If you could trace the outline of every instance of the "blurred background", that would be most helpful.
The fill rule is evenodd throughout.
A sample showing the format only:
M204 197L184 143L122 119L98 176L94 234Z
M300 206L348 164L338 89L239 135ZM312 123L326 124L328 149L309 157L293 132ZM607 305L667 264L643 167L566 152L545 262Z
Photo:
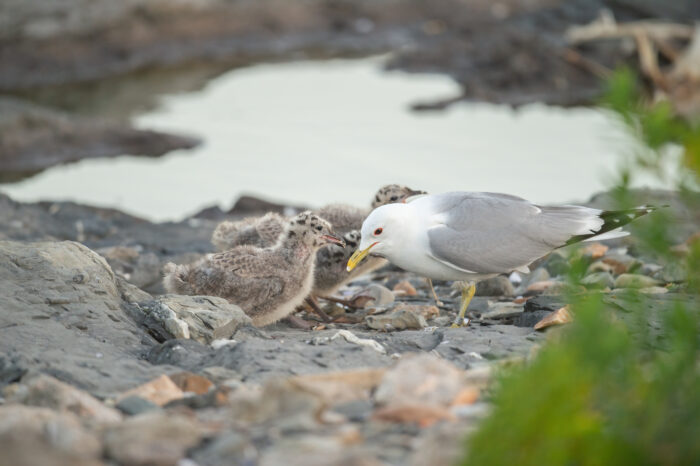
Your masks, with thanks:
M228 211L241 195L250 195L287 205L315 207L332 201L366 205L379 185L401 183L427 191L476 190L511 192L538 202L581 201L612 185L611 179L634 140L609 112L592 107L602 94L604 78L623 65L640 70L650 95L664 91L683 113L694 113L698 94L678 85L662 82L655 70L677 68L691 41L693 19L700 19L700 3L692 0L442 0L434 3L415 0L177 0L3 0L0 6L0 190L18 201L65 200L118 209L159 222ZM649 65L639 31L625 32L618 24L651 20L664 22L664 29L643 30L651 39L656 67ZM632 184L666 187L663 179L639 177ZM674 165L681 151L669 144L668 159Z

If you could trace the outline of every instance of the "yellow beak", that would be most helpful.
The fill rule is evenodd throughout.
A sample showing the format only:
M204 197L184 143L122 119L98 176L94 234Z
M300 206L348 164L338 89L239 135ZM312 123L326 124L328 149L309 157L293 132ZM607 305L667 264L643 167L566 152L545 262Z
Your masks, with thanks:
M356 250L353 254L349 259L347 265L347 271L352 271L369 253L371 248L377 244L378 244L376 241L367 248L363 250Z

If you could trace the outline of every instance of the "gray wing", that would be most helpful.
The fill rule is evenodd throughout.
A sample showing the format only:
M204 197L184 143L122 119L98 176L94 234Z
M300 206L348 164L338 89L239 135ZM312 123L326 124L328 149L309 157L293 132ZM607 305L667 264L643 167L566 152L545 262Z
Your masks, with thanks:
M456 269L482 274L507 272L527 265L560 246L587 225L595 224L599 211L580 206L540 207L518 197L494 193L447 193L436 200L432 211L443 219L441 223L429 229L428 233L431 255L436 259Z

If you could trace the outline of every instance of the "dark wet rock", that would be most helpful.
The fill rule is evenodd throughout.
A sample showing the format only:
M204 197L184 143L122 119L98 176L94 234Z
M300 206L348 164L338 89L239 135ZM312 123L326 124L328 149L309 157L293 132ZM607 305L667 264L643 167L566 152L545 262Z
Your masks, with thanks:
M557 310L567 304L562 296L537 296L526 301L524 309L526 313L530 312L543 311L552 312Z
M30 243L0 241L0 307L3 311L0 315L0 352L12 361L16 370L33 370L47 374L95 394L106 395L136 385L157 375L162 369L153 367L140 358L155 342L131 318L120 295L115 276L103 258L84 246L75 242Z
M14 405L0 406L0 450L2 454L0 461L3 465L22 466L44 465L67 466L95 466L102 465L100 443L94 432L89 431L82 426L80 420L73 414L66 412L61 413L45 408L12 404Z
M134 395L130 395L118 401L115 406L118 409L125 414L130 415L135 415L154 410L159 410L160 407L154 403L141 397Z
M58 164L72 162L86 158L98 158L111 157L125 154L138 155L159 156L176 149L192 148L200 143L197 139L158 132L133 128L127 124L102 120L98 118L81 118L12 98L2 97L0 103L0 181L13 181Z
M307 209L304 207L290 207L290 206L261 199L262 198L244 195L237 199L232 208L227 213L231 215L235 215L250 216L258 214L258 215L270 212L274 212L286 215L293 215L298 212L305 210Z
M476 296L513 296L515 292L514 288L508 277L501 275L478 282L476 286Z
M542 310L534 310L536 311L522 313L518 317L514 319L513 324L518 327L527 327L534 328L534 326L544 318L551 314L554 311Z

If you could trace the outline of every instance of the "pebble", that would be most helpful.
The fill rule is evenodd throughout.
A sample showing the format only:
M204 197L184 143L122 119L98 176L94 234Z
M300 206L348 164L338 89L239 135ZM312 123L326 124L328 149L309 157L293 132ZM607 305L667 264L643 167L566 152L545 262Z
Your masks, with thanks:
M515 290L509 279L505 276L501 275L494 277L478 282L476 286L476 296L512 296L515 294Z
M524 312L524 305L510 302L504 302L500 303L496 303L490 306L487 312L481 314L481 319L505 319L515 317Z
M372 315L365 317L365 323L369 328L382 331L391 331L413 329L421 329L427 327L427 323L424 317L418 313L408 309L401 309L388 315Z
M641 288L654 287L663 283L651 277L645 275L629 274L622 274L615 279L614 284L614 288Z
M153 410L158 410L161 408L154 403L138 396L132 395L124 398L117 402L116 408L128 415L134 415Z
M393 287L393 291L398 295L412 296L416 296L418 294L415 287L408 281L405 280L398 283Z
M607 272L597 272L585 276L580 283L588 288L598 289L613 288L615 284L615 280L611 274Z

